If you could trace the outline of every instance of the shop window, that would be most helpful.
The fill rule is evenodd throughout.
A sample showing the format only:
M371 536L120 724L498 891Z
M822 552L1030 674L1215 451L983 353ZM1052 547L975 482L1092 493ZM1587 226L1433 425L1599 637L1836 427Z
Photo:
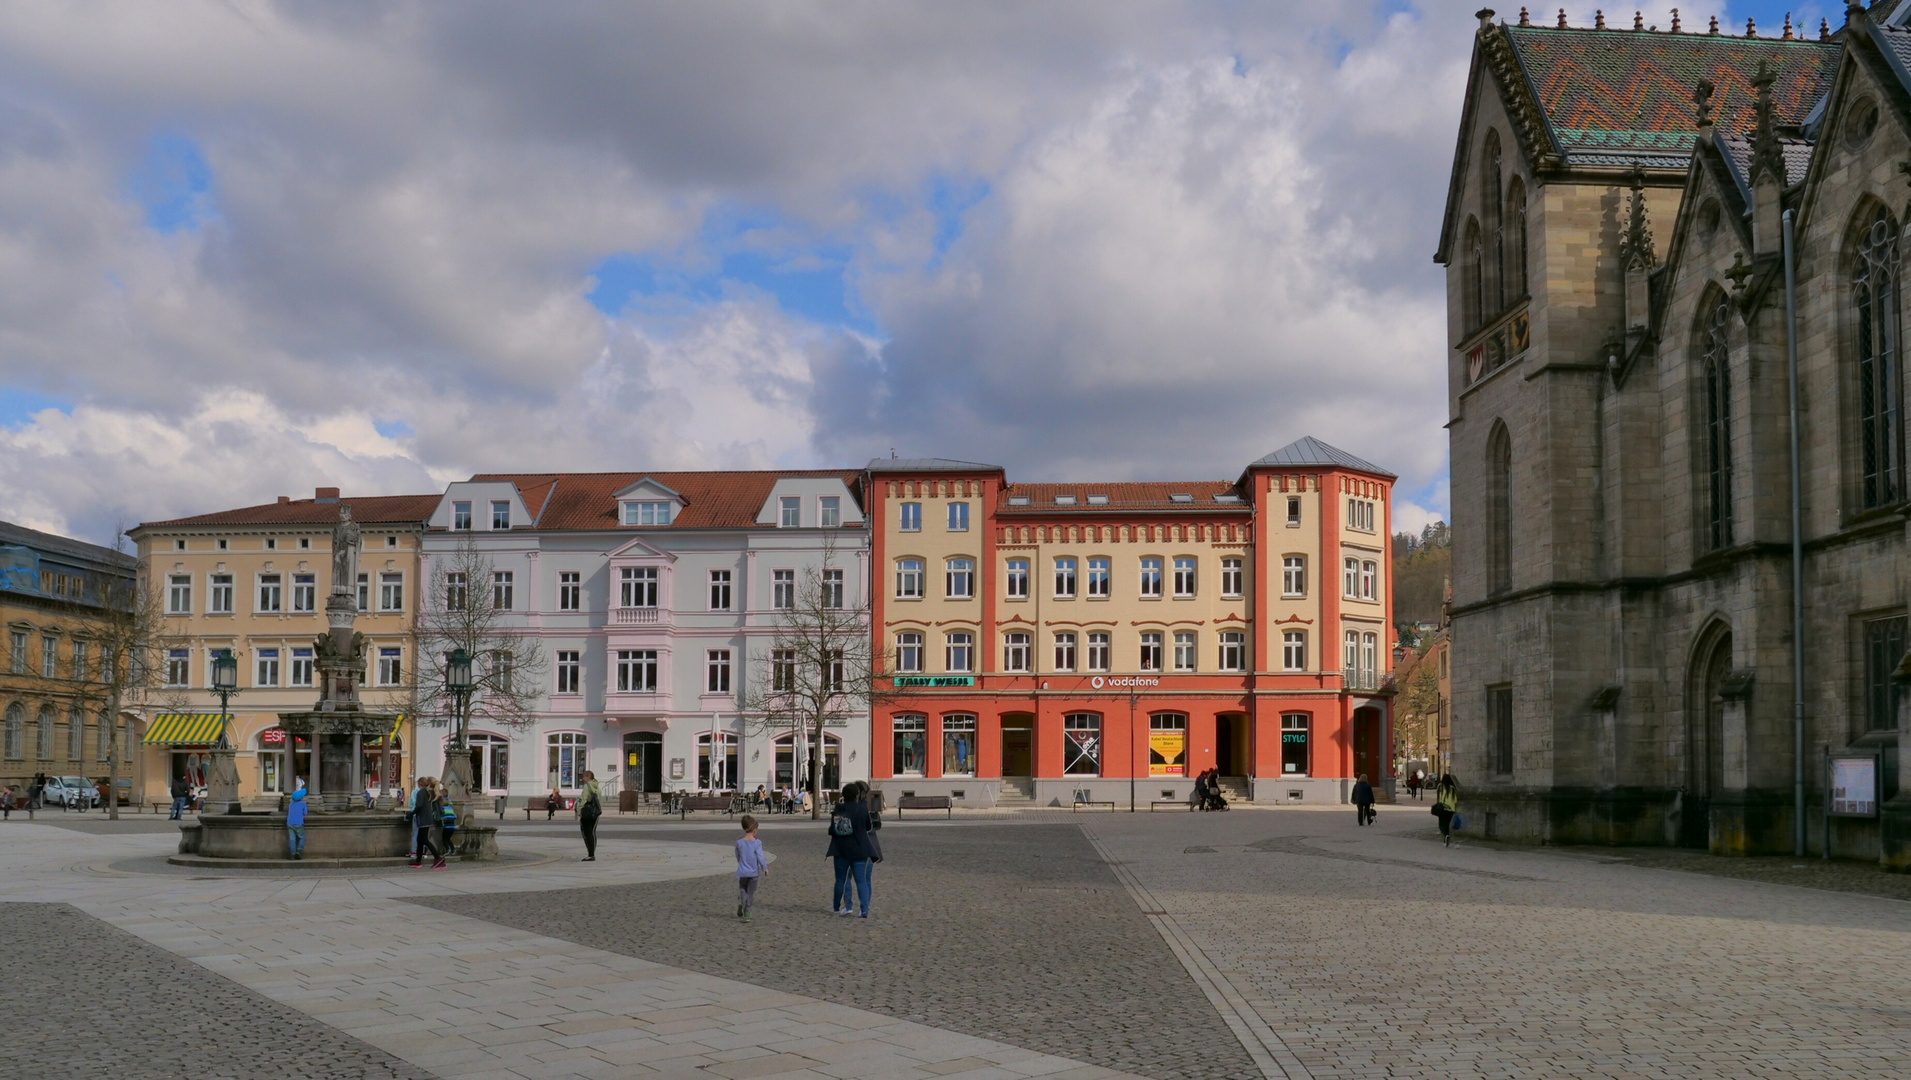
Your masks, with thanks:
M926 716L915 714L896 716L893 721L894 755L893 763L896 775L909 776L924 776L926 757Z
M587 736L576 732L557 732L547 735L547 781L562 791L576 791L582 784L582 775L586 767Z
M973 714L955 713L943 715L942 724L942 772L948 776L975 776L977 719Z
M1068 713L1064 717L1064 774L1074 776L1092 776L1100 774L1102 749L1101 718L1098 713Z
M1187 772L1186 763L1187 737L1187 715L1180 713L1158 713L1150 715L1149 752L1149 768L1151 776L1185 776Z
M1305 713L1285 713L1281 719L1282 775L1308 775L1310 771L1310 715Z

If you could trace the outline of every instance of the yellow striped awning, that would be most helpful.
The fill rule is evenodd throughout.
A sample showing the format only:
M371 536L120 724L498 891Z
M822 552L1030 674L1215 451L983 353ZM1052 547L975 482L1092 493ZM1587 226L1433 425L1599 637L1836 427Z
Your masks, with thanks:
M174 713L158 715L145 733L143 741L148 744L213 745L219 740L231 718L229 714Z

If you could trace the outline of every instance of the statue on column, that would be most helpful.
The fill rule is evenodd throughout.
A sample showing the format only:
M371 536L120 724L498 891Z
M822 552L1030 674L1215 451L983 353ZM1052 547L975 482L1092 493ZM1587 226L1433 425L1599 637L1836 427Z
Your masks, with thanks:
M356 585L359 550L361 542L359 527L353 522L349 504L340 503L339 517L332 534L333 594L351 595Z

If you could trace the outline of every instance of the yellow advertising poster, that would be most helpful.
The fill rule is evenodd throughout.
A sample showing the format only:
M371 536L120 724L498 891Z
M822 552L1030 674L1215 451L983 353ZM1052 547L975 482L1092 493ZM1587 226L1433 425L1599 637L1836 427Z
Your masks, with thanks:
M1186 776L1186 730L1155 730L1150 732L1150 775Z

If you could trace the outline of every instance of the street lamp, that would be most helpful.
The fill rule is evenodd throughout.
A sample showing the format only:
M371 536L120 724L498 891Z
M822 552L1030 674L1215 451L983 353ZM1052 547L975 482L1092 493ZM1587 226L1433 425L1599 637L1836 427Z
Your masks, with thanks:
M1136 760L1136 748L1140 741L1140 737L1136 727L1136 709L1139 691L1131 687L1129 697L1130 715L1131 771L1131 813L1136 813L1138 771L1140 767Z
M445 654L445 688L454 700L454 725L453 746L454 752L467 750L467 711L472 688L472 657L460 646Z
M212 670L212 689L220 697L222 721L229 719L229 700L231 695L237 691L237 661L230 649L221 650L213 659ZM220 730L220 747L230 747L223 723Z
M237 661L230 649L224 649L214 656L212 664L212 691L218 695L221 705L219 736L209 755L206 779L207 794L205 804L207 812L224 814L238 812L238 777L227 729L230 720L229 699L237 690Z

